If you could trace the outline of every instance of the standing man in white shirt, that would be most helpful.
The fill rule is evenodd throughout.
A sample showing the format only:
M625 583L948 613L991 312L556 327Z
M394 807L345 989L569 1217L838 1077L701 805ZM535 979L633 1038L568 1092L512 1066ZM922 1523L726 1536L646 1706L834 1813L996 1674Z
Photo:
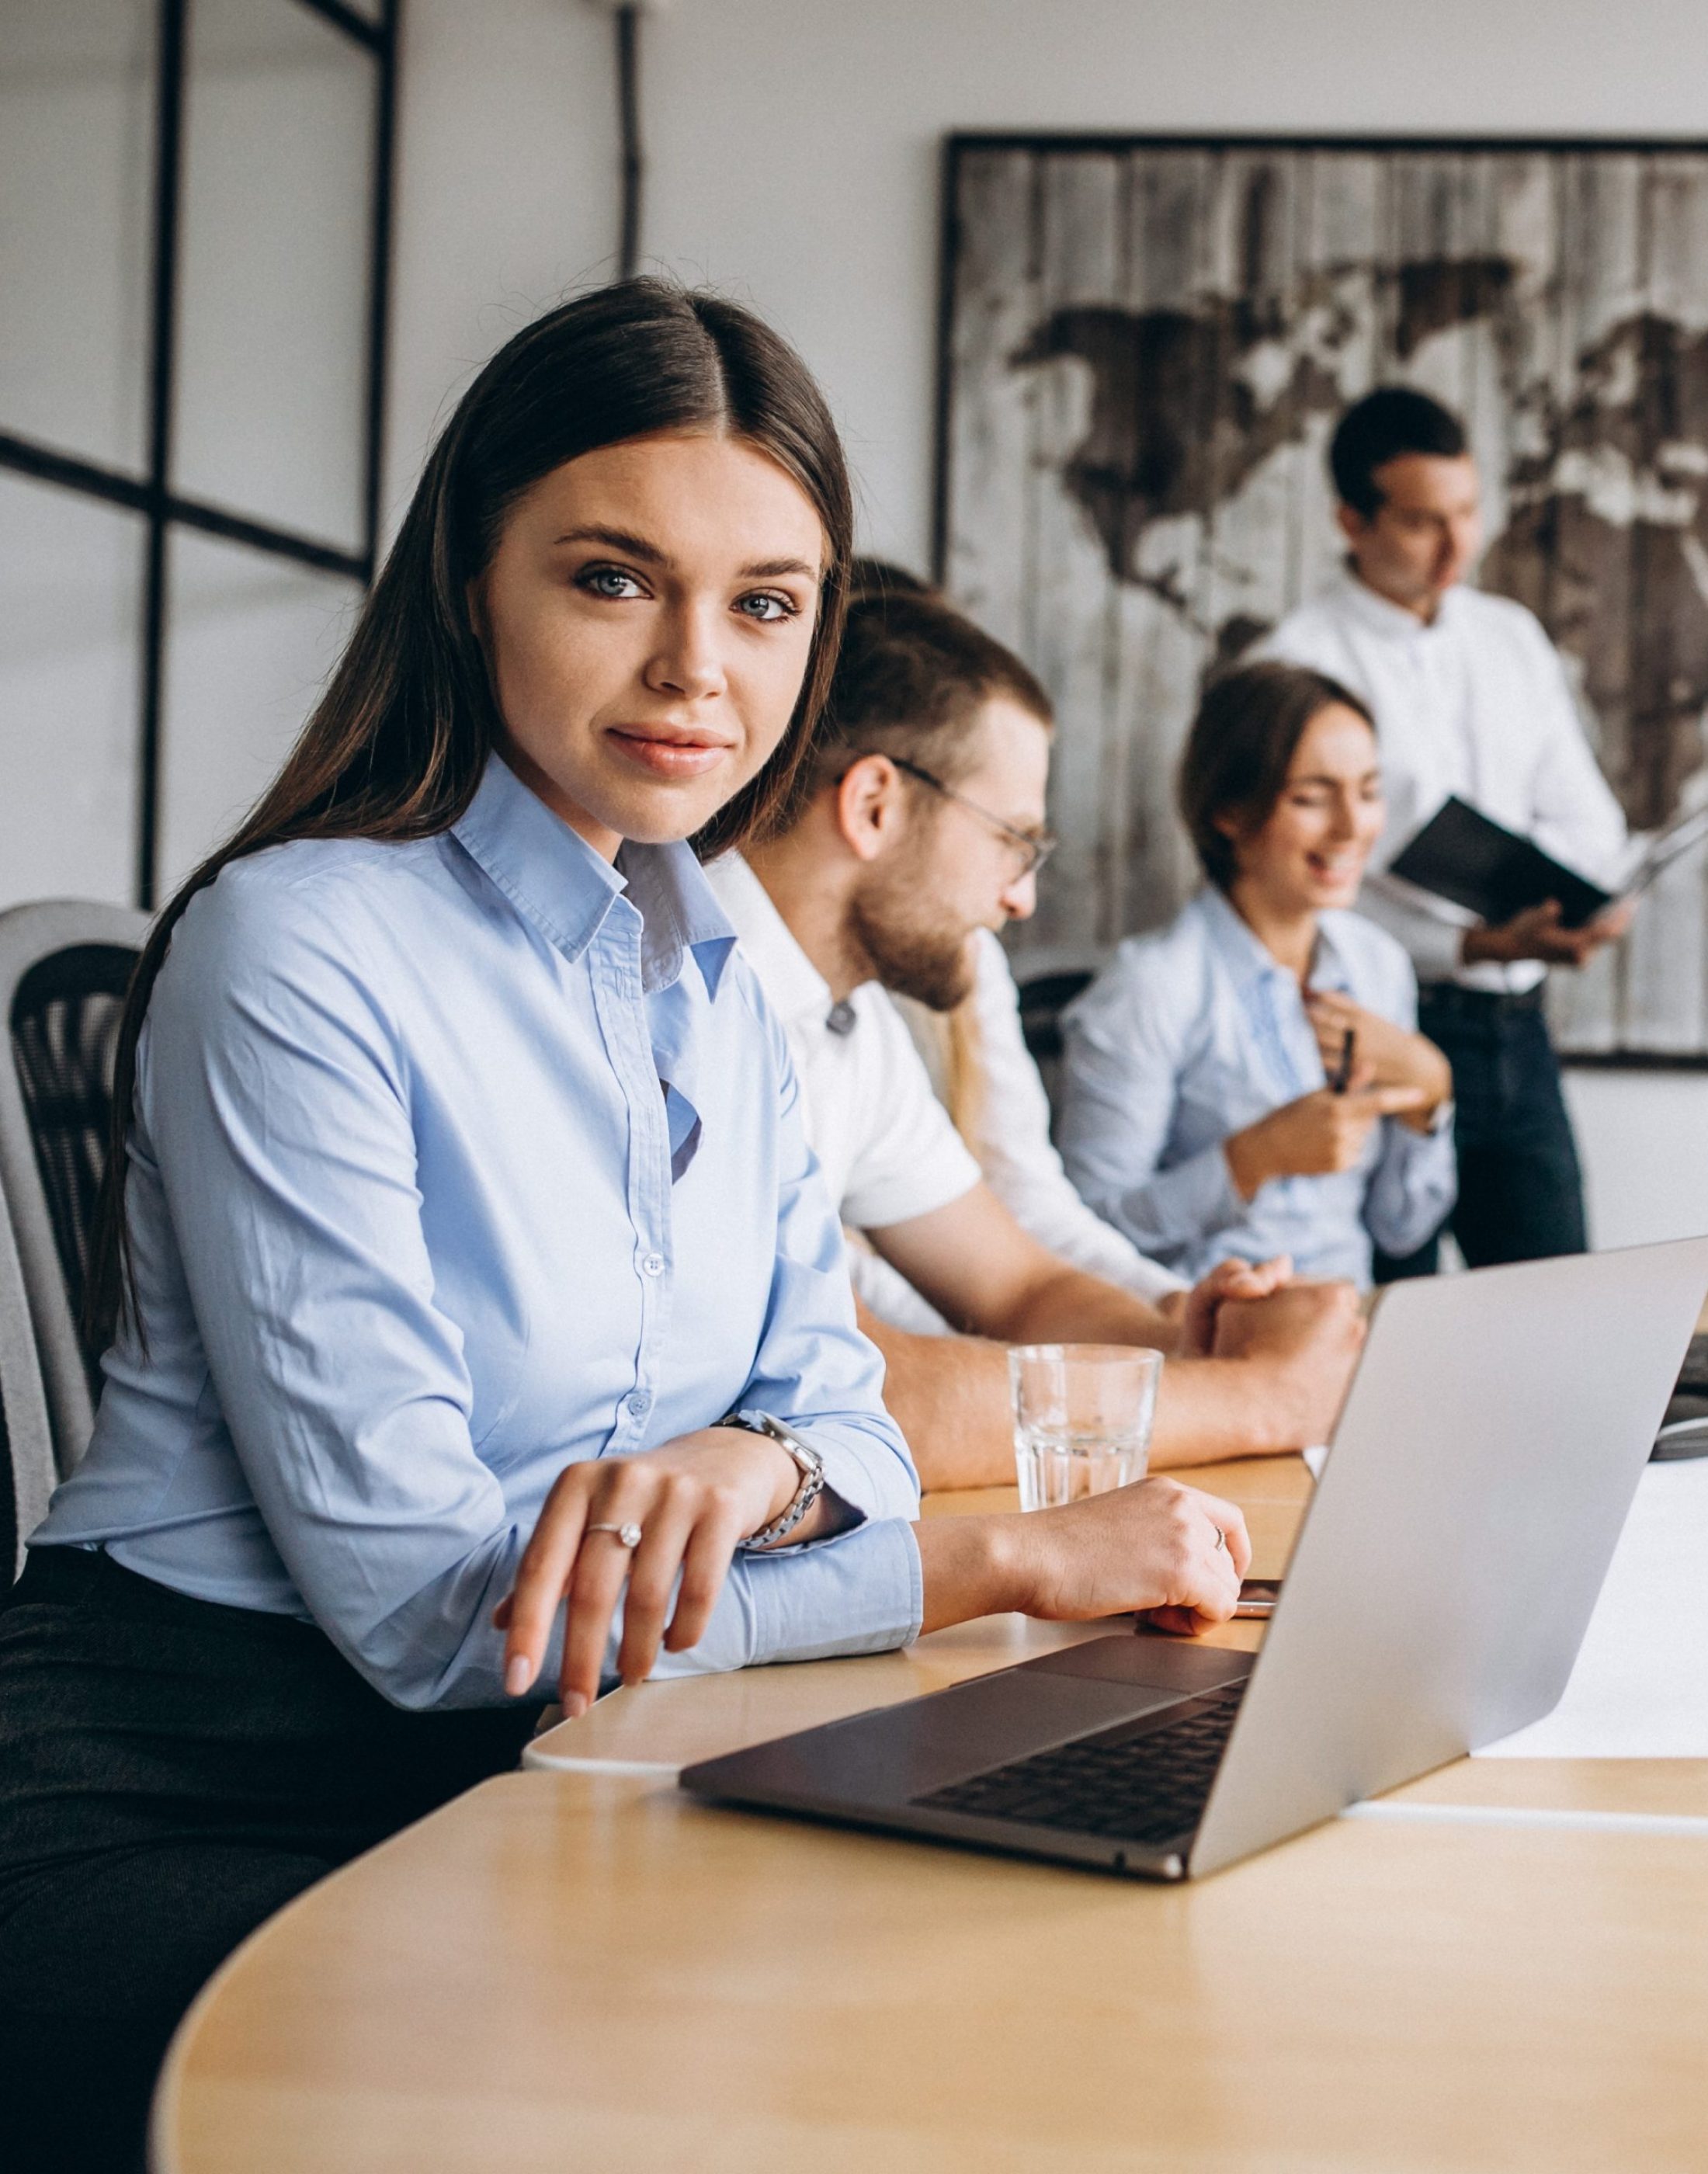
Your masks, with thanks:
M1467 586L1483 538L1478 473L1460 420L1427 394L1386 387L1359 401L1340 420L1329 458L1349 557L1343 576L1326 592L1287 615L1259 653L1316 668L1358 693L1375 717L1389 819L1360 906L1404 944L1419 975L1419 1029L1448 1056L1454 1074L1460 1186L1449 1225L1471 1266L1584 1251L1586 1244L1581 1171L1543 1004L1548 967L1579 968L1628 926L1629 912L1617 909L1581 929L1565 929L1552 901L1494 927L1382 870L1449 795L1456 795L1596 881L1614 877L1627 840L1624 815L1593 759L1560 658L1536 618L1518 603ZM1436 1239L1414 1255L1377 1260L1377 1281L1435 1270Z
M844 1217L958 1333L911 1333L862 1306L862 1323L887 1358L886 1401L903 1427L927 1486L988 1484L1013 1476L1005 1344L1037 1340L1125 1342L1169 1350L1153 1444L1159 1466L1304 1445L1332 1426L1360 1338L1349 1285L1281 1285L1285 1264L1217 1270L1170 1317L1138 1294L1073 1264L1029 1234L992 1191L941 1103L886 986L942 1010L958 1005L972 987L977 933L1033 911L1035 872L1048 846L1042 823L1050 743L1048 700L1023 664L933 597L903 595L855 604L821 733L810 787L781 832L707 871L787 1036L799 1078L806 1130Z

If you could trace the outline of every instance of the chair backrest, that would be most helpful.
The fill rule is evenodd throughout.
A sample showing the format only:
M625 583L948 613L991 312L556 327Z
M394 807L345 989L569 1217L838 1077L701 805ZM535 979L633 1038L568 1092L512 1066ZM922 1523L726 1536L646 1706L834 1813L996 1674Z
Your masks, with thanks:
M57 1475L25 1285L3 1197L0 1197L0 1463L5 1468L5 1484L0 1487L0 1571L8 1583L22 1571L24 1542L45 1513Z
M149 925L145 915L115 906L81 901L46 901L0 912L0 1012L6 1020L11 1063L0 1063L0 1176L24 1279L58 1472L69 1473L87 1446L99 1385L99 1353L85 1349L78 1329L94 1213L106 1160L111 1109L113 1061L125 991Z

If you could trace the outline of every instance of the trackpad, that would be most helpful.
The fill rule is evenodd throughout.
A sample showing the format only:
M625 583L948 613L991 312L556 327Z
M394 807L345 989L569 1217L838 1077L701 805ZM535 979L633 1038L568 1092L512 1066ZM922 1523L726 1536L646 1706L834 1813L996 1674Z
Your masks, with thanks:
M699 1769L712 1792L743 1795L747 1791L798 1804L897 1803L1084 1733L1129 1721L1177 1702L1176 1691L1095 1680L1040 1678L1023 1665L776 1741Z
M1020 1666L1029 1671L1157 1688L1176 1696L1195 1695L1242 1680L1251 1673L1256 1657L1251 1652L1212 1647L1189 1641L1131 1633L1108 1636L1062 1648Z

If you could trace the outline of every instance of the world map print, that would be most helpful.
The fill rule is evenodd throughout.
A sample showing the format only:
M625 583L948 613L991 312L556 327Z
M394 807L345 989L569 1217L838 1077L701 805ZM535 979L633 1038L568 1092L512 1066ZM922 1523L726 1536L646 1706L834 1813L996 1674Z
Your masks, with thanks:
M1195 879L1170 800L1177 749L1204 679L1335 573L1338 549L1324 453L1338 414L1372 384L1407 381L1431 391L1464 416L1484 478L1489 538L1478 580L1535 610L1566 658L1603 764L1635 828L1655 827L1708 786L1708 154L1677 150L1015 143L970 138L952 148L943 370L943 575L950 593L1034 663L1059 706L1053 815L1064 846L1018 955L1038 968L1095 960L1119 936L1165 918ZM1673 1056L1708 1052L1708 894L1698 861L1680 864L1649 897L1632 938L1583 976L1555 976L1556 1025L1572 1049Z

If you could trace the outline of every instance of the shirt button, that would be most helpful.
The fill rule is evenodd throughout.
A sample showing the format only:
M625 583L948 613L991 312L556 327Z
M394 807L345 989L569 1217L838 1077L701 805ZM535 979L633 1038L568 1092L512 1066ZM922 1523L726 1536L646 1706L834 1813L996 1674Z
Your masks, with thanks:
M665 1264L662 1256L655 1252L646 1255L640 1263L643 1272L649 1276L657 1276L664 1271Z
M626 1398L626 1409L630 1416L638 1419L643 1417L650 1408L650 1396L643 1391L636 1390Z

